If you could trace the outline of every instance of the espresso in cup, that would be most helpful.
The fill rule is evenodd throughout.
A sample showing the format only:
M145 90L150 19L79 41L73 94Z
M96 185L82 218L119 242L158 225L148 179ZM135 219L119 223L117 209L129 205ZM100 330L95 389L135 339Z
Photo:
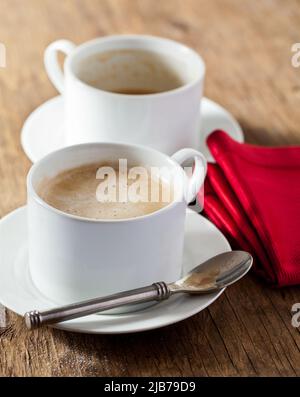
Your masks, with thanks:
M84 165L63 171L52 178L43 180L38 188L38 193L41 198L51 206L69 214L91 219L121 219L134 218L155 212L168 205L173 200L173 193L170 184L158 178L151 177L150 171L143 168L143 173L130 178L122 172L119 172L119 168L114 164L102 164L95 163ZM136 166L129 169L128 172L136 170L141 168Z
M180 87L185 84L182 73L173 66L177 61L170 56L152 51L129 49L124 49L97 53L89 56L80 61L77 74L80 79L87 84L95 88L120 94L133 95L143 95L159 93L172 90Z

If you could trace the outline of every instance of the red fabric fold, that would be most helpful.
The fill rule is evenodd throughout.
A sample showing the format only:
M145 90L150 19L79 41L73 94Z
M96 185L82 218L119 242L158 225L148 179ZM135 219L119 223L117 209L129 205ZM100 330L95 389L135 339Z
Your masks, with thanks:
M300 284L300 147L290 147L270 148L238 143L228 136L225 132L219 130L212 133L208 138L208 146L217 164L209 164L205 187L204 212L224 233L235 246L248 251L255 257L255 271L266 280L274 285L281 286L296 284Z

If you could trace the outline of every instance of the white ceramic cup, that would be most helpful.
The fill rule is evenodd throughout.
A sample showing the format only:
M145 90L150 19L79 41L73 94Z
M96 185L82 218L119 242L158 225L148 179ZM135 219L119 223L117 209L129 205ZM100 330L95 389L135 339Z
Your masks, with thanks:
M90 142L119 142L143 144L159 150L169 155L182 148L187 147L198 148L200 144L200 105L202 96L205 67L203 60L196 52L184 45L171 40L152 36L126 35L102 37L77 46L66 40L59 40L54 42L47 47L44 58L46 70L50 79L58 90L64 96L65 116L64 141L66 145ZM134 79L134 74L139 75L147 72L150 80L153 76L151 70L157 70L156 59L173 73L180 77L182 83L180 87L159 93L144 95L130 95L115 93L96 88L88 84L81 78L82 62L91 55L126 49L149 51L155 54L155 58L146 71L144 66L137 62L129 55L125 56L103 57L103 61L99 62L97 67L101 71L104 81L111 85L122 84L126 80L128 84L137 84L138 77ZM58 63L57 57L59 51L66 55L63 73ZM127 79L126 70L132 71ZM133 82L129 83L130 77Z
M27 177L29 249L29 263L32 280L39 290L57 304L64 304L139 287L158 281L170 282L176 280L181 274L184 233L184 223L187 204L191 201L202 186L206 170L206 162L202 154L192 149L182 149L171 157L145 146L110 143L91 143L72 146L51 153L33 165ZM93 220L65 213L47 204L38 194L38 186L44 180L52 177L65 170L85 164L109 161L117 161L121 158L131 163L148 166L164 167L182 176L184 181L182 195L157 211L150 214L134 218L115 220ZM189 178L179 163L194 159L194 173Z

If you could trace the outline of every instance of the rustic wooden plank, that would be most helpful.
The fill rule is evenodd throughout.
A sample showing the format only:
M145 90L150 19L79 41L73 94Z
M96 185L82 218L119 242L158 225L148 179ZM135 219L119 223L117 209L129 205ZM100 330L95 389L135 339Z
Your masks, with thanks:
M5 329L6 327L6 310L4 306L0 304L0 331L1 333L1 329Z
M43 52L47 44L58 38L67 38L79 43L100 35L123 33L155 34L172 38L192 46L203 55L207 65L206 95L228 108L243 125L247 142L267 145L300 144L300 70L292 67L290 61L292 43L300 41L300 10L298 1L260 0L165 0L158 2L148 0L0 0L1 21L0 39L7 47L7 69L0 69L0 217L26 202L25 178L30 165L20 146L19 133L26 116L37 106L47 99L57 94L46 75L43 64ZM278 290L267 287L250 275L229 290L208 309L188 320L166 328L140 334L113 336L78 335L55 330L43 329L30 333L25 330L21 319L8 310L5 327L0 329L0 375L37 376L159 375L234 376L245 375L258 376L265 375L300 376L300 331L291 326L291 306L300 300L299 286Z

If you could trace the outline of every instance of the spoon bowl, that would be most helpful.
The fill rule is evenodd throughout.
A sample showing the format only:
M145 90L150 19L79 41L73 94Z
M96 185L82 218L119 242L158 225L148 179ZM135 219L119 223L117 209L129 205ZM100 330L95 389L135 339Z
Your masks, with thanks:
M253 262L253 258L249 253L242 251L230 251L218 255L197 266L181 279L167 285L172 293L181 292L192 293L196 293L194 294L213 292L229 285L237 281L245 275L250 269Z

